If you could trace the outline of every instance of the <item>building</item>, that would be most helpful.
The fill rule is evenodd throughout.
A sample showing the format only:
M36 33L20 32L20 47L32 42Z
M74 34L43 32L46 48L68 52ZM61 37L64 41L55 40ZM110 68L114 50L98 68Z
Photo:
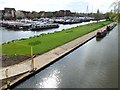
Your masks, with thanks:
M4 10L0 10L0 20L2 20L4 16Z
M4 8L4 19L7 19L12 20L16 19L16 15L15 12L16 12L15 8Z
M71 16L71 11L69 10L65 10L64 13L65 16Z

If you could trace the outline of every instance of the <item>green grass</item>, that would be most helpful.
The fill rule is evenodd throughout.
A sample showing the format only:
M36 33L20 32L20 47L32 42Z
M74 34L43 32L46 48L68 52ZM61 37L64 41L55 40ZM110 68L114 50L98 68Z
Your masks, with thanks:
M30 46L32 46L33 50L33 54L42 54L50 50L66 43L75 39L91 32L99 28L111 23L110 21L104 21L102 22L94 23L81 26L76 27L74 28L68 29L53 33L45 34L44 34L37 36L22 40L18 40L11 42L2 44L2 53L7 55L10 56L14 56L15 54L18 55L30 55Z

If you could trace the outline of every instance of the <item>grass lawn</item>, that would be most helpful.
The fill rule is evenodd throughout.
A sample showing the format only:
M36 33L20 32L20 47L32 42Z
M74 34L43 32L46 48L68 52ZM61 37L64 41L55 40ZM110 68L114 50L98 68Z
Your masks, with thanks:
M112 23L109 21L102 21L104 22L93 23L81 26L76 27L74 28L68 29L53 33L48 34L44 34L33 37L26 39L22 40L18 40L11 42L2 44L2 53L7 55L10 56L14 56L15 54L18 55L30 55L30 53L31 47L30 49L31 45L33 49L33 54L42 54L50 50L66 43L75 39L91 32L106 25Z

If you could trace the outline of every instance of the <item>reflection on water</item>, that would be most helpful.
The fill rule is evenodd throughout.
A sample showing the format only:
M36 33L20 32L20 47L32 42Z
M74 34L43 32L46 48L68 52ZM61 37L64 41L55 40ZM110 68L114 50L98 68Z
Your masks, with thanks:
M100 41L98 42L97 43L95 38L88 42L71 53L58 61L42 71L38 73L32 77L22 83L15 88L117 88L118 86L118 31L116 27L115 29L110 32L109 35L108 35Z
M100 41L106 37L106 34L104 37L100 38L97 37L96 40L97 41L99 42Z
M4 27L0 27L0 34L2 34L2 40L0 40L0 43L7 42L13 40L24 38L28 38L32 36L39 35L43 33L51 33L57 31L62 31L60 30L74 27L87 24L90 23L95 22L97 21L89 21L91 22L86 22L75 24L71 24L63 25L61 24L59 28L50 29L39 31L17 31L16 29L16 31L3 28Z
M38 84L36 84L37 88L50 88L55 87L56 88L60 86L58 86L60 82L61 82L59 77L60 71L55 70L52 72L51 73L49 76L42 79L43 82L41 82Z
M105 37L101 38L96 38L96 41L100 41Z

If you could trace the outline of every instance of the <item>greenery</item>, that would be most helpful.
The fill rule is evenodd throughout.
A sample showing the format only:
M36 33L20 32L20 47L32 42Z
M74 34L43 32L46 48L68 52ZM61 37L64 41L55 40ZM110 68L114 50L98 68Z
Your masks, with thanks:
M103 14L101 13L100 12L98 8L97 13L94 13L93 16L96 20L99 20L104 18Z
M19 19L25 18L25 17L24 13L19 10L17 11L16 11L15 15L16 13L16 18Z
M40 17L39 13L38 13L34 11L32 11L31 16L31 18L39 18Z
M66 43L80 37L93 31L106 25L112 23L109 21L102 21L104 22L93 23L81 26L73 27L75 28L68 29L53 33L45 34L44 34L30 38L26 39L18 40L7 43L2 44L2 53L10 56L19 55L30 55L31 45L33 49L33 54L42 54L50 50Z
M114 19L118 22L120 23L120 0L116 0L112 5L114 8L115 18Z
M112 9L110 13L109 11L106 15L106 17L110 20L118 22L120 22L120 1L116 0L116 1L112 3L111 7L115 8L113 10Z

